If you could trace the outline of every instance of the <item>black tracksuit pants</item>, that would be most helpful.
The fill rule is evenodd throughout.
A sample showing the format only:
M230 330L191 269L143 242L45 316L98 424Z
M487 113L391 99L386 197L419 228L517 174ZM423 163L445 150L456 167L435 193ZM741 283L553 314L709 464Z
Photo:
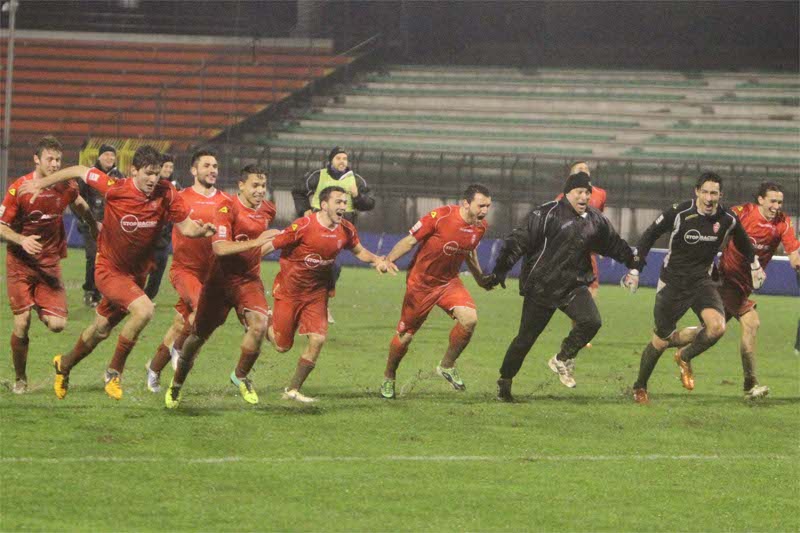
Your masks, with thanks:
M602 325L599 312L587 287L581 286L571 292L562 304L557 307L576 323L562 343L558 358L562 360L575 358L579 350L592 340ZM518 373L529 351L549 322L557 308L542 305L526 294L524 299L518 335L511 343L507 351L500 370L501 378L506 379L511 379Z

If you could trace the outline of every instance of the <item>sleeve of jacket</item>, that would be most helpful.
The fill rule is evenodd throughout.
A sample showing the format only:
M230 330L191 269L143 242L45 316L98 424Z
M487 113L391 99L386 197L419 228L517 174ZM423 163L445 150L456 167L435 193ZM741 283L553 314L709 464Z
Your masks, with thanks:
M636 247L639 255L644 262L650 250L658 238L674 226L675 219L678 215L679 209L679 204L674 204L663 212L654 221L645 231L640 237Z
M311 209L310 197L315 192L319 182L320 171L316 170L308 173L296 185L292 191L292 195L294 202L297 215L299 217L305 216L305 212Z
M641 259L635 248L633 248L623 239L619 235L609 220L603 214L598 212L600 229L599 236L599 247L596 251L602 255L610 257L624 264L629 268L636 268L641 270L645 263L643 257Z
M531 211L527 216L524 224L515 228L505 239L494 268L493 273L500 277L505 277L521 257L525 255L535 248L538 242L542 237L544 232L544 221L547 215L543 213L542 207L540 207Z
M361 211L371 211L375 206L375 199L370 194L370 189L365 180L359 175L354 173L358 192L358 196L353 199L353 205L356 210Z

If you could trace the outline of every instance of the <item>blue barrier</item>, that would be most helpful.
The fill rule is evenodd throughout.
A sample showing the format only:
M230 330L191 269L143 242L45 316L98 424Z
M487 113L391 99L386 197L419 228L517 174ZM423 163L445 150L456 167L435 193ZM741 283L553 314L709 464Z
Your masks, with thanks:
M797 275L785 257L775 257L766 268L767 278L764 287L757 293L775 295L800 296ZM388 253L405 234L392 234L363 232L359 234L363 246L380 255ZM658 275L666 253L664 249L652 249L647 258L647 266L644 270L640 279L641 286L655 287L658 280ZM604 257L599 259L600 282L604 284L616 284L627 271L625 266L609 258ZM492 269L502 244L502 239L485 239L479 244L478 251L479 259L485 271ZM65 213L64 219L68 238L68 245L72 247L83 247L83 239L77 228L75 217L70 213ZM366 266L349 253L344 253L339 256L338 262L343 265L356 266ZM396 263L401 268L405 269L413 256L413 251ZM510 277L518 277L521 267L519 262L510 273ZM278 252L265 256L265 260L278 260Z

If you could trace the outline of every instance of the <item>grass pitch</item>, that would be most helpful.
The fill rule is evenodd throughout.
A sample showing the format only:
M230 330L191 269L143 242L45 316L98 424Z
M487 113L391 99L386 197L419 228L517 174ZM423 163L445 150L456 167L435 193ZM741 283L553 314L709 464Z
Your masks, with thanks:
M742 399L737 325L733 322L726 337L694 363L698 387L691 394L682 389L669 351L662 359L650 383L652 406L636 406L628 393L651 329L654 292L646 289L632 296L613 286L601 286L599 306L605 323L592 347L578 356L576 390L565 389L545 365L569 327L567 318L558 313L528 357L513 386L518 403L510 405L494 402L496 374L508 343L515 335L522 300L513 288L486 293L467 280L479 308L479 328L459 363L468 391L459 394L432 372L445 349L451 321L437 309L417 336L398 374L399 400L386 402L377 397L389 341L397 322L405 278L382 276L364 269L345 269L332 308L336 320L318 365L303 390L321 401L311 407L282 402L279 393L290 378L305 340L285 355L265 347L253 375L262 402L256 408L245 404L227 378L237 359L242 330L233 316L207 343L184 389L184 402L176 413L163 409L163 396L146 391L144 367L172 318L175 293L166 279L157 300L157 314L130 357L123 381L125 397L117 403L104 395L101 376L116 342L116 333L72 372L69 397L61 402L52 394L52 354L68 350L94 313L81 305L82 250L71 250L63 266L70 296L70 322L63 334L51 334L37 321L32 328L29 367L31 394L16 396L9 391L13 373L8 347L11 324L4 283L0 308L0 344L6 357L0 369L0 509L0 530L95 530L478 531L560 530L577 531L797 531L800 527L800 372L800 359L792 351L798 312L796 298L757 296L762 322L759 338L759 377L772 391L767 400L749 404ZM262 273L269 288L278 264L265 262ZM162 381L167 384L172 373L168 366Z

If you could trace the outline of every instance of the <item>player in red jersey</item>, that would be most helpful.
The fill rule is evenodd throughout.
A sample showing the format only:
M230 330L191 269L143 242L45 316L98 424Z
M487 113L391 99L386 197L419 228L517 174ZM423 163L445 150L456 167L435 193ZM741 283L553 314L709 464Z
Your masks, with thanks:
M185 340L191 333L202 285L208 274L213 263L213 253L210 238L194 239L186 237L173 227L172 236L173 258L170 270L170 279L179 296L175 308L176 312L175 317L151 361L146 366L148 389L152 392L160 392L160 373L171 358L176 363ZM202 223L214 221L217 212L225 203L232 200L230 196L215 187L218 174L218 163L215 152L208 150L201 150L194 153L191 160L191 172L195 180L192 186L177 193L183 200L193 219Z
M267 191L267 173L253 164L242 168L239 180L239 194L221 205L216 211L215 220L218 230L212 241L213 260L208 276L202 286L197 304L193 330L184 343L175 374L165 397L166 408L177 408L182 398L182 388L199 351L214 331L224 323L231 309L235 309L240 320L246 329L241 345L240 359L230 378L246 402L257 405L258 398L248 374L259 355L262 343L267 331L268 311L260 269L263 245L278 231L267 229L276 215L275 205L265 199Z
M769 388L758 384L755 358L756 336L760 322L755 303L749 297L753 290L753 285L751 273L745 264L744 257L731 239L724 250L719 264L722 281L719 291L722 297L727 319L735 318L740 321L741 329L740 352L743 369L745 398L753 399L768 395ZM765 182L760 185L755 198L756 202L733 207L732 211L739 219L753 244L761 266L765 268L781 243L793 268L800 271L800 243L797 238L790 218L781 211L784 195L782 187L777 183Z
M29 341L28 334L31 324L31 309L35 308L40 319L50 331L58 333L64 329L67 319L67 304L65 290L61 277L60 260L66 256L66 235L62 218L67 204L87 223L92 240L97 238L97 225L87 203L79 194L78 188L74 182L62 184L40 195L32 203L28 194L20 192L20 186L27 181L47 177L60 169L63 149L59 141L51 136L45 136L37 143L33 157L35 167L32 172L15 180L10 186L0 206L0 239L9 241L6 260L7 270L6 283L13 316L11 351L16 376L12 392L19 394L27 392L27 376L26 371Z
M308 336L308 344L299 358L295 373L288 387L284 391L282 398L308 404L317 400L299 392L301 387L315 366L326 338L328 326L327 311L330 284L332 280L334 263L337 256L343 249L350 250L359 261L373 264L378 271L396 273L398 267L364 248L361 244L355 227L344 218L347 206L347 190L337 186L330 186L319 192L320 210L307 216L297 219L266 245L262 250L265 255L276 249L281 249L280 270L273 284L274 308L273 323L269 328L269 337L277 352L287 352L293 345L295 332Z
M69 373L74 366L90 354L99 343L108 337L112 329L129 313L131 317L122 328L113 357L105 373L105 391L112 398L118 400L122 398L121 377L127 357L135 345L139 335L153 316L154 306L142 289L148 273L153 267L154 244L163 225L169 221L174 222L181 233L193 237L207 237L216 231L212 224L196 224L189 216L189 212L171 182L157 178L162 162L161 154L151 146L142 146L136 152L131 163L131 178L115 179L95 168L75 166L58 171L46 178L30 180L21 187L35 196L48 187L78 177L105 196L106 204L102 231L99 238L95 275L96 284L103 297L96 310L97 315L93 323L82 332L73 349L65 355L56 355L53 361L56 373L54 388L57 397L62 400L68 392Z
M481 185L470 185L463 193L459 204L439 207L420 219L411 229L408 235L397 243L386 257L386 261L392 263L407 253L416 245L420 245L408 269L407 286L397 332L391 342L381 392L382 398L395 398L396 371L415 334L424 323L430 311L437 305L457 321L450 334L448 350L435 370L457 390L465 390L465 386L455 367L455 362L468 344L477 324L476 304L458 276L464 260L479 286L486 288L492 276L483 273L478 260L477 247L488 226L485 220L491 205L491 196L488 189Z

